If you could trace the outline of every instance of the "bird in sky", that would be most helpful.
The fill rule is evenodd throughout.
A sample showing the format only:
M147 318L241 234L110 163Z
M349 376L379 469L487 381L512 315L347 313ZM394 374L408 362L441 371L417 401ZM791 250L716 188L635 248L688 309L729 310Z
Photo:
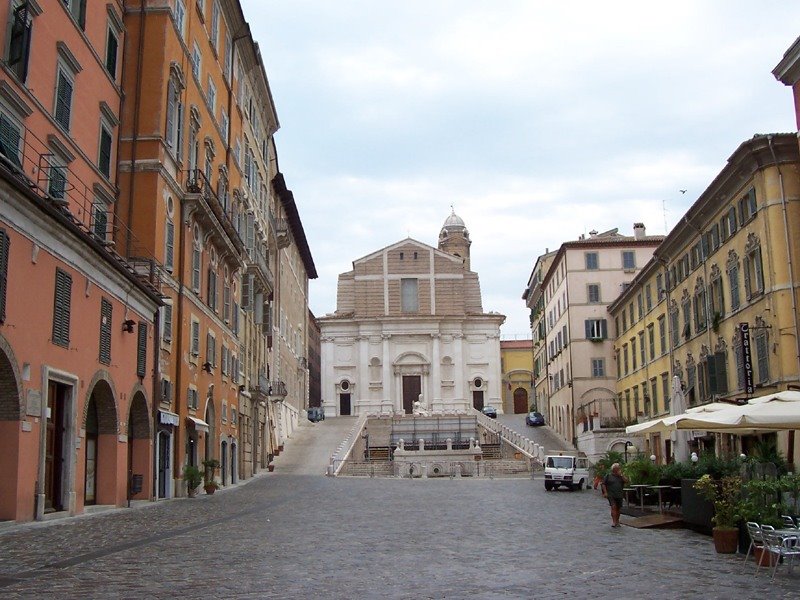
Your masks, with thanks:
M679 190L680 193L684 194L688 191L684 189L681 190Z

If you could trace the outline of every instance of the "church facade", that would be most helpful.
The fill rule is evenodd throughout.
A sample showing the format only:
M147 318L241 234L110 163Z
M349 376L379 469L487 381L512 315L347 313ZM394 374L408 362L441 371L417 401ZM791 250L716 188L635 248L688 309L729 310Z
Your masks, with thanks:
M466 412L472 407L493 406L502 413L502 385L500 361L500 326L506 318L501 314L483 311L478 274L470 270L470 237L463 220L453 213L447 219L439 234L438 248L407 238L354 261L352 270L339 275L336 312L319 318L321 341L321 395L326 417L368 414L411 414L417 401L422 411L438 414Z

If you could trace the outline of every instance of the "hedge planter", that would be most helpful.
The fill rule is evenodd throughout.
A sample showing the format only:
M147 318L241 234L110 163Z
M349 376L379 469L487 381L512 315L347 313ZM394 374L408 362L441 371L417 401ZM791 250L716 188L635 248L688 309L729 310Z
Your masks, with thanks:
M736 553L738 548L739 532L738 528L718 528L714 527L712 531L712 535L716 552L719 553Z
M690 528L702 531L708 534L712 532L712 518L714 514L714 509L713 504L700 495L698 490L694 486L696 479L681 479L681 502L682 516L683 520Z

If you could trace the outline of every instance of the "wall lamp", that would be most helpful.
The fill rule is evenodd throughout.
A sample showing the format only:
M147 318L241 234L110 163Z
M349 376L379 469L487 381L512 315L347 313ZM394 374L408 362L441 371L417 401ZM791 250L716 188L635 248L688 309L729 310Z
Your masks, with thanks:
M128 320L123 321L122 326L123 332L132 333L134 332L134 329L135 321L130 319L126 319Z

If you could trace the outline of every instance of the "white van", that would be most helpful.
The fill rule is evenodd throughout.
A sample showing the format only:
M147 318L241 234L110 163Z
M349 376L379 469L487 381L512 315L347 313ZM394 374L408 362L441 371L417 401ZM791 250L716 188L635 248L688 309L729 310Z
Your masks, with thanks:
M562 454L556 455L547 455L545 461L545 489L549 491L557 488L562 485L571 490L579 490L588 488L589 484L589 466L588 459L584 456L577 456Z

